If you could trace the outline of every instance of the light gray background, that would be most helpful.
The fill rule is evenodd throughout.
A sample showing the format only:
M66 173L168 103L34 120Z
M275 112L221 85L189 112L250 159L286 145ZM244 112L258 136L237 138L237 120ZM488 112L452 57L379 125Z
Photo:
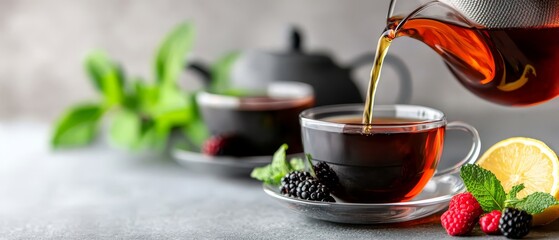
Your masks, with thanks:
M76 102L95 98L95 94L84 74L81 63L82 58L88 50L95 48L105 49L123 64L130 75L150 77L152 58L155 49L164 34L178 22L190 19L197 27L196 45L192 57L211 62L224 53L233 50L255 49L282 49L285 45L285 30L288 23L296 24L304 29L307 41L306 48L312 51L327 51L335 55L336 61L343 65L361 53L373 51L387 11L388 1L352 0L347 1L329 0L285 0L281 1L263 0L237 0L233 1L217 0L116 1L28 0L0 0L0 121L7 122L26 120L44 122L52 122L63 109ZM554 148L559 150L559 140L554 136L559 129L556 100L532 108L512 108L499 106L480 99L465 90L451 75L437 55L419 42L409 39L397 39L390 50L391 53L403 58L413 73L414 93L411 103L431 106L445 111L451 120L462 120L470 123L480 130L484 148L504 138L518 135L535 137L544 140ZM390 102L395 88L394 74L388 67L384 72L380 90L379 102ZM368 70L364 68L356 72L356 79L362 87L366 85ZM199 86L195 76L186 74L182 82L193 89Z
M310 220L295 216L266 196L254 180L221 178L184 169L159 155L140 155L108 148L103 140L91 147L72 151L53 152L48 146L49 124L69 105L97 97L83 71L81 61L87 51L94 48L105 49L123 64L130 75L150 77L154 50L165 33L177 23L189 19L196 25L198 34L193 58L211 62L230 50L261 49L280 49L285 47L285 28L288 23L295 23L305 30L308 50L332 52L340 64L347 63L360 54L373 51L384 22L388 0L190 0L146 1L7 0L0 0L0 239L151 239L155 238L186 239L228 238L235 239L271 238L302 239L437 239L450 238L439 225L436 215L407 225L355 226L334 224ZM482 137L484 149L502 138L519 135L540 138L559 151L557 100L535 107L518 109L498 106L475 97L458 84L435 53L420 43L409 39L398 39L393 45L390 52L403 58L413 73L414 91L412 103L436 107L446 112L450 120L463 120L477 127ZM393 69L384 70L378 101L382 103L391 102L396 88ZM546 228L534 230L531 236L536 238L553 237L558 222ZM448 144L444 153L457 156L466 149L460 144ZM367 84L368 68L357 71L355 77L363 88ZM187 88L200 87L194 76L185 74L182 82ZM477 237L489 240L477 230ZM446 160L441 165L452 163Z

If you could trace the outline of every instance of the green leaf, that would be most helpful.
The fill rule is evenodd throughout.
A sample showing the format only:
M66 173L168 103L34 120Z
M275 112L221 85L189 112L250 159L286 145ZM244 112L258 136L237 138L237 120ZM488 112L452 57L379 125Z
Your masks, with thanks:
M105 110L100 105L94 104L84 104L82 105L75 106L66 111L56 123L54 132L51 139L51 144L54 148L73 147L85 145L91 142L96 135L97 126L100 118Z
M197 108L193 95L183 91L176 87L162 88L157 85L150 85L139 81L135 83L135 88L138 96L138 100L141 111L155 118L159 117L159 116L168 114L172 112L183 111L183 114L189 119L197 118Z
M287 144L283 144L274 154L273 158L271 163L265 166L256 168L251 172L251 177L259 180L267 184L274 185L280 185L282 177L289 173L293 171L305 171L305 164L302 158L291 158L289 162L286 159L286 151L288 147Z
M157 82L165 87L174 86L186 63L186 54L191 50L195 35L193 26L187 22L179 25L171 31L163 41L158 50L155 61L155 71Z
M158 115L154 118L156 124L156 128L158 135L162 137L166 137L171 130L176 127L180 127L188 125L192 122L192 116L190 106L186 106L183 108L174 109Z
M168 136L173 128L185 126L189 124L194 120L196 120L197 115L195 102L191 96L181 91L177 88L161 88L157 102L151 110L150 115L155 120L156 131L159 138L164 139Z
M268 184L276 185L270 180L271 178L270 176L272 175L270 166L268 164L267 166L254 168L251 173L251 177L258 180Z
M196 121L200 121L197 111L197 107L194 99L194 95L186 92L182 91L176 86L164 88L157 85L153 85L147 84L141 81L136 81L134 84L137 95L139 108L139 114L141 114L146 118L152 120L152 125L148 135L146 135L144 143L139 145L146 146L154 146L158 148L164 147L171 133L175 129L186 131L193 131L192 140L197 143L206 139L203 127L203 123Z
M185 110L184 114L190 116L194 115L193 110L195 110L194 103L190 95L191 94L186 93L175 87L170 88L159 88L159 91L155 105L153 107L151 114L156 116L166 114L170 112L174 112L178 110Z
M279 149L274 153L271 165L272 171L274 174L272 177L272 181L277 184L279 184L281 180L281 178L291 170L286 158L286 150L288 149L288 145L286 144L282 144Z
M255 168L252 172L250 176L261 181L267 184L275 185L279 185L283 176L287 174L290 170L286 158L286 151L288 147L287 144L283 144L273 155L272 163L263 167Z
M150 84L146 84L146 83L140 80L136 80L134 83L135 91L136 92L139 110L140 112L150 114L154 112L157 107L158 98L160 91L157 85Z
M525 211L531 214L537 214L542 212L546 209L554 205L558 205L559 203L553 196L548 193L539 192L535 192L527 196L515 204L514 207Z
M220 92L230 88L230 76L231 70L233 65L240 55L240 52L230 52L219 59L212 65L210 70L212 78L210 85L210 90L216 92Z
M120 103L123 101L124 95L124 75L120 66L109 58L104 52L98 50L90 52L86 57L85 62L85 68L90 77L97 89L103 93L106 104L110 105Z
M223 95L238 97L249 96L259 96L266 95L266 91L254 90L235 88L227 88L225 89L218 89L212 93L215 93Z
M521 184L513 186L507 195L507 200L513 200L518 198L516 197L519 192L525 188L525 186L524 184Z
M133 112L127 109L124 109L116 113L109 131L110 137L112 141L115 145L129 149L136 149L141 135L141 121L140 116Z
M473 164L466 164L461 169L460 175L464 182L468 190L478 201L485 212L489 212L493 210L502 210L506 199L506 194L500 182L493 173L478 166Z
M195 145L199 147L203 145L204 141L209 138L210 134L209 131L206 126L202 120L198 118L193 121L185 126L184 128L183 126L183 132L188 139Z
M154 121L150 119L143 119L141 123L141 127L140 136L138 140L137 147L139 149L157 149L162 150L164 146L164 145L160 140L157 135L157 134Z
M306 155L305 153L305 157L307 161L307 163L309 166L310 171L312 175L316 177L316 171L315 173L314 168L312 162L312 155L307 153Z
M291 158L290 162L290 170L293 171L302 171L306 169L305 163L302 158Z

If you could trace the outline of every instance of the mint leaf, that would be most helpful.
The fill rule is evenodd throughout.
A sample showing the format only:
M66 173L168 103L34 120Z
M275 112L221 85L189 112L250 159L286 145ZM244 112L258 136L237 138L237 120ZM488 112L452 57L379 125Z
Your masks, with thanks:
M113 119L112 123L109 130L109 135L113 143L119 147L123 147L127 149L136 149L138 146L138 141L141 135L141 121L140 117L133 112L127 109L124 109L118 112L117 112Z
M157 53L155 61L155 71L157 82L166 87L173 86L176 82L179 75L183 70L186 63L186 54L189 52L193 45L194 39L194 28L190 23L185 22L173 29L166 37L163 41Z
M515 203L513 207L523 210L531 214L537 214L542 212L549 207L559 204L559 201L554 197L548 193L539 192L535 192L527 196L521 200L519 202Z
M287 162L286 157L286 151L288 147L288 144L284 144L274 153L273 158L271 165L272 174L271 178L271 182L275 184L279 184L283 176L291 171L290 166Z
M262 167L254 168L251 173L251 177L258 180L263 182L267 184L272 184L273 186L272 180L270 180L272 174L269 166L266 166Z
M305 170L305 164L303 160L304 159L298 158L292 158L289 163L290 163L290 167L291 171L298 171Z
M194 112L195 108L195 102L191 94L182 91L176 87L169 87L167 88L158 88L157 96L153 106L152 106L150 114L157 116L158 115L165 114L169 112L177 111L185 111L182 113L191 117L197 114Z
M195 103L190 95L180 91L178 88L173 87L169 88L160 88L159 91L158 98L155 104L151 106L149 114L154 121L157 138L163 141L161 145L165 145L169 135L174 128L183 127L193 122L197 118L196 107Z
M137 104L140 112L151 114L156 110L158 98L160 91L158 86L154 84L147 84L139 79L137 79L133 84L137 99L138 103Z
M478 201L485 212L489 212L493 210L502 210L506 199L506 194L500 182L493 173L478 166L473 164L468 164L461 167L460 175L464 182L468 190Z
M145 149L149 148L162 150L163 148L164 150L164 145L167 141L162 141L158 136L156 130L155 123L151 120L144 120L142 121L141 130L140 137L139 137L137 145L139 149Z
M217 92L221 92L225 90L230 88L230 73L233 65L241 54L238 52L232 52L225 55L216 61L211 67L211 72L212 80L209 87L211 91Z
M286 160L286 151L288 147L287 144L283 144L273 155L272 163L262 167L255 168L251 173L251 177L261 181L267 184L275 185L279 185L282 177L289 172L289 166Z
M123 102L124 96L124 75L121 67L107 56L105 52L97 50L91 52L86 56L85 63L85 68L96 88L102 92L104 96L106 104L110 105Z
M507 196L507 200L513 200L517 199L516 195L522 190L525 188L524 184L520 184L512 187Z
M287 174L293 171L299 171L305 169L305 165L302 159L298 158L293 158L288 162L286 159L286 151L288 147L287 144L283 144L275 153L271 163L265 166L256 168L251 172L251 177L261 181L267 184L274 185L279 185L281 182L281 178Z
M194 144L199 147L203 146L204 141L210 137L210 133L205 124L202 120L198 118L193 121L189 124L188 124L184 127L182 129L183 134Z
M83 104L71 108L57 121L53 135L51 139L51 145L56 148L81 146L90 143L96 135L97 131L97 126L100 118L104 112L104 110L102 106L95 104Z
M310 171L312 175L316 177L316 171L315 173L312 161L312 157L311 154L307 154L309 153L305 154L305 157L309 166Z

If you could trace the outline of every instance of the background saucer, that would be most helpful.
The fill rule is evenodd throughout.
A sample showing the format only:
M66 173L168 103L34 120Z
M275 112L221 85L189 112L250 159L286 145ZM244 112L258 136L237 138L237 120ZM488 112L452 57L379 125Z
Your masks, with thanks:
M308 201L287 197L280 194L278 188L273 186L267 185L262 186L267 194L275 199L282 205L301 215L312 218L326 221L342 223L363 224L374 224L404 222L425 217L438 212L446 208L452 196L465 190L465 186L462 181L458 176L450 175L432 179L418 196L410 201L406 202L373 204L336 202L335 203Z
M199 150L192 147L187 144L178 144L172 149L171 153L172 157L181 165L193 170L205 172L218 175L231 176L249 176L253 168L263 166L268 164L272 161L272 156L257 156L243 157L221 156L210 156L200 153Z

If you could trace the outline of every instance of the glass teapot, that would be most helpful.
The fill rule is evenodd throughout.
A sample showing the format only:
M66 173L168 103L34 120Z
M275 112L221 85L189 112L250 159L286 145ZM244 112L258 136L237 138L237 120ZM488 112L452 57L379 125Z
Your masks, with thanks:
M464 87L479 97L495 103L511 106L528 106L544 102L553 98L559 94L559 1L555 0L437 0L433 1L411 0L391 0L384 37L390 40L404 35L423 42L439 54L454 75Z

